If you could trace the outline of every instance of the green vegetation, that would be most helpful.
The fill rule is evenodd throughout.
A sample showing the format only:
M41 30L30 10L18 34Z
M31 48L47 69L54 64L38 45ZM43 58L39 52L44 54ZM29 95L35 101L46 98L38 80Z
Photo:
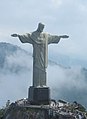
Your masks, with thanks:
M0 119L2 119L4 115L5 109L6 108L1 108L0 111Z
M4 115L5 111L6 111L10 104L10 100L7 100L6 105L5 107L0 108L0 119L2 119Z

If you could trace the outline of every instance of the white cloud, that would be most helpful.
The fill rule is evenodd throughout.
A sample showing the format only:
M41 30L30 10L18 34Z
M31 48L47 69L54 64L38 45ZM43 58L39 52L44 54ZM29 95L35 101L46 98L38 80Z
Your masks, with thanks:
M62 5L62 0L51 0L52 4L52 7L58 8L59 7Z
M87 89L87 82L84 76L84 74L82 74L82 71L80 67L73 67L70 69L65 69L56 65L49 65L47 71L47 87L48 85L51 89L51 98L54 99L64 99L71 102L72 101L76 100L78 102L85 105L85 107L87 103L86 101L87 97L86 93ZM16 74L11 72L7 73L4 76L4 73L0 73L0 98L1 96L0 102L1 102L0 106L5 105L6 102L9 98L12 102L19 99L28 97L28 89L29 87L32 83L32 71L26 70L27 71L22 70L24 71L20 71L20 73ZM30 61L31 63L30 59L27 59L26 55L25 57L26 61L29 61L28 64L24 64L26 65L26 68L29 64ZM22 60L22 59L23 58L19 59ZM23 65L23 63L20 64ZM10 63L9 65L11 65Z
M81 103L86 106L86 97L87 85L86 81L87 82L85 78L86 78L82 72L81 68L79 67L73 67L70 69L64 69L59 67L55 65L56 66L51 67L53 66L49 66L48 69L48 85L50 85L51 89L51 94L52 98L57 99L57 100L60 99L64 99L71 102L71 101L75 101L75 100L79 102L80 103Z
M19 99L28 97L28 89L31 84L32 86L32 57L22 52L19 51L12 55L10 55L8 54L4 65L5 65L3 69L0 69L0 103L1 101L0 106L5 105L6 102L9 98L11 101L15 101ZM48 65L47 74L47 87L48 85L51 89L51 97L57 99L64 99L69 101L73 101L76 100L83 104L87 104L87 100L86 102L87 96L86 94L87 90L87 83L85 75L82 72L82 71L81 67L77 67L67 68L61 67L57 65ZM17 67L19 67L19 69L17 73L15 73ZM9 68L9 72L8 70Z
M11 101L15 101L22 98L26 97L27 99L28 89L31 84L32 86L32 79L31 81L32 77L32 56L26 55L27 54L22 52L22 51L18 51L16 52L12 55L10 55L8 54L5 60L4 66L1 70L0 68L0 98L1 96L0 101L0 106L4 106L7 100L10 99Z

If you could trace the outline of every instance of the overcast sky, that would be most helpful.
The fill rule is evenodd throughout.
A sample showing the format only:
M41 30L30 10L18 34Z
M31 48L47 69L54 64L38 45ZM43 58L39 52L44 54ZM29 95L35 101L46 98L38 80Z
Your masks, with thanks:
M62 54L66 55L70 57L82 59L87 60L87 36L87 32L86 34L87 28L87 0L0 0L0 40L1 42L4 41L12 43L18 45L27 50L31 50L32 48L32 46L28 44L22 44L17 38L13 38L10 36L12 33L16 33L23 34L27 32L31 32L35 30L36 29L39 22L41 22L45 24L45 27L44 32L47 32L51 34L57 35L66 34L70 36L69 39L65 40L62 39L60 43L57 45L51 45L49 48L50 52L55 55L58 56L59 53Z

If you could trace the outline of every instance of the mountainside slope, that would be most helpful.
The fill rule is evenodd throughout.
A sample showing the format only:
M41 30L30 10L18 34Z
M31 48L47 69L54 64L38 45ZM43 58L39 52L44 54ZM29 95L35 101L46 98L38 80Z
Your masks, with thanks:
M30 53L29 53L26 51L15 45L9 44L11 43L6 43L2 42L1 44L0 42L0 69L3 70L7 71L8 72L9 71L15 73L19 72L24 69L26 70L30 67L26 67L27 63L25 66L24 64L27 60L23 58L26 57L30 59L32 58Z

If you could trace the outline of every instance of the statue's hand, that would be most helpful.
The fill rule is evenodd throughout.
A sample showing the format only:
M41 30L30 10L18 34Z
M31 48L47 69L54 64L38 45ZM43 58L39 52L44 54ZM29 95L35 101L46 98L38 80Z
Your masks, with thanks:
M18 34L11 34L12 37L18 37Z
M66 35L62 35L62 36L59 37L61 38L68 38L70 37Z

